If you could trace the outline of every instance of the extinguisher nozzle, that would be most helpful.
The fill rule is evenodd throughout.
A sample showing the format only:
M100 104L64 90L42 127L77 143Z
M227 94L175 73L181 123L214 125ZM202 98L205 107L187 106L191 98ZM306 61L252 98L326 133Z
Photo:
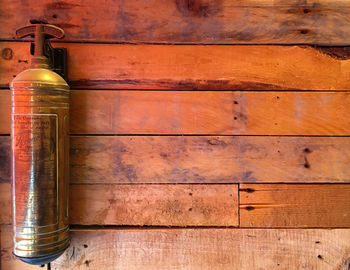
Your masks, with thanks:
M53 261L63 254L64 251L61 251L61 252L51 255L48 256L38 257L31 258L27 257L21 257L14 255L22 261L29 264L36 265L44 265L49 263Z

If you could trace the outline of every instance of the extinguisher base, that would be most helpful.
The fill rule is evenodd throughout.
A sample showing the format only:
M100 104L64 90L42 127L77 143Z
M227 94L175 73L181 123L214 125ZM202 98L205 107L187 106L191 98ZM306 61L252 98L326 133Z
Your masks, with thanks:
M64 250L58 253L51 255L39 257L31 257L33 258L25 257L20 257L16 255L13 256L15 256L22 261L29 264L34 265L44 265L49 263L53 261L59 257L64 253Z

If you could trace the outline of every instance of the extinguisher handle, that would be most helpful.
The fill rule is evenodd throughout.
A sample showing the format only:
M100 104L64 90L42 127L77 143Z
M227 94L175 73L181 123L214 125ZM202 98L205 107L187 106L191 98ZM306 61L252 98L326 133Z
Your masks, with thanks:
M49 24L45 21L41 20L30 20L31 24L18 29L16 32L17 37L22 38L29 36L33 37L34 39L31 43L30 52L33 56L31 63L31 68L49 68L51 69L60 75L65 79L67 78L67 52L66 48L58 47L52 47L49 40L51 38L57 38L59 39L64 37L64 31L60 28L54 25Z
M39 24L36 24L25 26L16 30L16 36L19 38L23 38L29 36L33 36L36 32L36 28L40 25L42 30L41 30L43 34L45 34L45 39L52 38L56 38L60 39L64 37L64 30L56 26L48 24L39 23Z

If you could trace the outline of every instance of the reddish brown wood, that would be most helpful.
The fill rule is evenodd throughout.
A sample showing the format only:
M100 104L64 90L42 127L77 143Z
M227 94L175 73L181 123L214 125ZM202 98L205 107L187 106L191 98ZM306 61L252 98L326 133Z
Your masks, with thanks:
M10 92L7 90L0 90L0 134L10 134L10 130L11 116L10 117L11 111L11 105Z
M264 184L242 184L240 187L240 225L243 227L350 227L350 221L349 217L350 209L350 185L308 185Z
M349 105L350 93L346 92L333 92L329 93L311 92L267 92L193 91L87 91L78 90L72 91L71 114L71 133L76 134L202 134L225 135L350 135ZM0 109L0 134L10 134L10 103ZM9 91L1 90L0 100L9 100Z
M67 40L120 42L175 43L195 43L224 44L241 43L246 44L269 43L296 43L349 44L350 40L348 34L350 30L348 17L350 6L346 0L331 1L327 0L311 1L280 1L266 0L262 1L254 0L173 0L169 1L155 0L150 1L130 0L107 0L97 5L94 0L75 0L57 1L41 0L39 6L35 0L29 0L24 3L14 1L4 0L3 5L7 10L0 15L0 24L5 26L0 31L0 39L13 39L16 28L28 23L28 18L36 18L45 19L65 29ZM18 16L14 14L24 14L27 16Z
M318 50L310 47L288 46L229 46L163 45L129 45L107 44L70 44L56 44L67 47L68 53L68 78L71 87L82 89L156 89L195 90L350 90L349 79L350 68L347 50ZM0 50L3 54L0 69L0 86L7 87L13 76L30 66L29 43L17 42L0 42Z

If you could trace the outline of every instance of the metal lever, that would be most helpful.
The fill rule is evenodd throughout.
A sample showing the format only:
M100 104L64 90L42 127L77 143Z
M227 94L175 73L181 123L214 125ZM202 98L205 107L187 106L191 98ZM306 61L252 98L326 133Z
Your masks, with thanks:
M30 54L34 56L32 60L32 67L39 67L50 68L57 73L67 81L67 49L63 47L52 47L49 39L54 38L60 39L64 37L64 31L60 28L56 26L48 24L46 21L38 20L31 20L31 25L26 26L19 29L16 32L17 37L22 38L30 36L35 38L35 42L31 42Z

